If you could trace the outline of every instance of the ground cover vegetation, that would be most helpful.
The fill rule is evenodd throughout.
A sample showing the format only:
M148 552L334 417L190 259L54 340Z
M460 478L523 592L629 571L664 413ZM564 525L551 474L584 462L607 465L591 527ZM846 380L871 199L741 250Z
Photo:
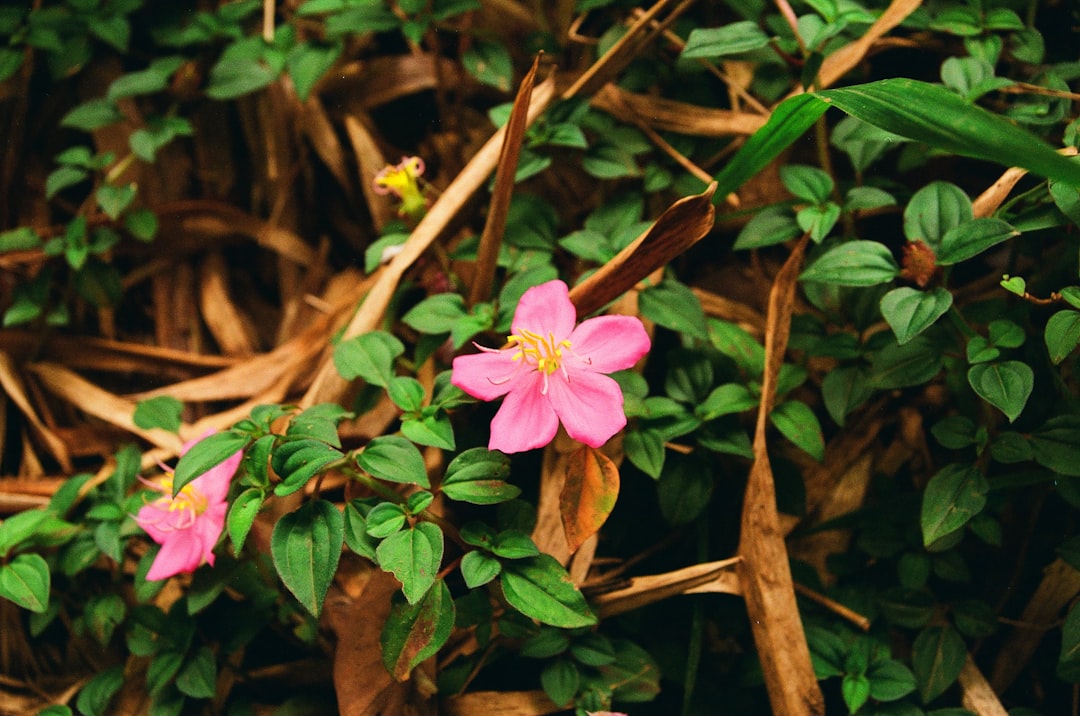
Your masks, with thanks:
M907 716L1076 714L1080 708L1080 424L1076 348L1080 340L1079 11L1066 0L659 0L654 4L608 0L42 0L0 7L0 713L67 714L845 714Z

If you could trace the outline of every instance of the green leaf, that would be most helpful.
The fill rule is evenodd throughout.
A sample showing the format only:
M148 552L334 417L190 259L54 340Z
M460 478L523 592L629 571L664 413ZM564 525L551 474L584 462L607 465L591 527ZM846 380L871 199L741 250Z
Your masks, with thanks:
M45 194L47 199L50 199L63 190L87 179L89 175L87 171L81 168L70 166L62 166L52 172L46 177Z
M879 242L863 240L854 240L839 244L821 254L799 276L800 281L816 281L841 286L870 286L892 281L899 273L899 269L888 248Z
M941 240L941 246L937 253L937 265L947 266L972 258L993 246L1020 235L1019 231L1006 222L999 219L987 217L973 219L947 231Z
M936 253L940 248L944 236L950 231L974 219L974 215L971 200L964 191L954 184L942 181L935 181L925 186L913 195L905 208L903 226L905 235L909 241L923 241L934 249Z
M474 550L465 554L460 563L460 569L468 589L475 589L488 583L498 576L502 568L501 562L494 557L479 550Z
M951 627L934 626L925 628L916 638L913 644L912 663L920 694L924 703L928 703L941 694L956 681L967 657L967 649L961 636Z
M325 75L341 55L343 48L342 43L324 44L312 42L295 45L286 58L286 69L293 82L298 96L301 102L305 102L318 81Z
M430 488L430 483L421 453L414 444L404 438L396 436L380 436L370 441L358 458L359 466L373 476L385 480L398 483L418 485L425 488Z
M387 386L387 393L393 403L404 412L417 412L423 407L424 395L424 387L418 380L410 376L393 376Z
M85 623L89 633L102 647L108 647L117 626L123 622L126 616L126 605L119 594L112 593L92 596L85 602L84 615Z
M873 664L867 673L870 684L870 697L883 702L897 701L912 692L918 687L914 674L901 662L891 659L887 659Z
M1055 365L1060 364L1080 343L1080 312L1072 310L1062 310L1051 316L1045 327L1044 338L1050 358Z
M985 477L979 469L970 465L949 465L931 477L924 491L920 521L924 546L929 546L944 537L960 529L983 510L989 486Z
M418 418L407 418L402 421L401 428L402 434L411 441L418 444L431 446L446 450L453 450L456 446L452 424L446 412L433 406L425 407Z
M506 482L504 478L509 474L509 458L500 452L478 447L467 450L455 457L448 466L440 487L442 491L450 499L478 504L495 504L508 501L517 497L521 492L519 488Z
M775 407L769 415L770 422L786 437L803 450L820 462L824 460L824 439L818 419L811 409L806 404L796 400L788 400Z
M581 681L581 675L576 665L571 659L559 658L545 666L540 675L541 684L545 693L552 702L560 707L569 706L580 689Z
M866 703L870 696L871 685L869 680L866 675L859 673L853 674L849 673L844 675L841 684L841 693L845 704L848 708L850 713L854 714L857 711Z
M116 106L109 99L99 98L87 101L75 107L62 117L60 121L60 126L83 130L89 132L105 127L118 122L123 118Z
M1000 410L1013 422L1023 410L1034 386L1034 375L1032 369L1026 364L1019 361L1006 361L998 363L980 363L971 367L968 372L968 382L977 394Z
M214 654L209 648L204 646L198 649L193 656L186 661L176 677L176 686L180 692L193 698L204 699L213 698L216 692L217 668Z
M340 342L335 348L333 356L334 363L340 375L346 380L363 379L369 384L386 387L394 375L394 361L405 352L404 345L394 336L384 331L372 331Z
M76 703L77 710L85 716L105 716L111 712L110 707L112 700L123 684L124 680L124 673L123 666L117 665L100 672L87 682L80 691Z
M0 566L0 596L31 612L44 613L48 607L51 578L49 566L42 556L32 553L24 553L17 555L8 562Z
M26 543L30 543L41 526L49 518L49 513L43 509L34 509L16 513L0 522L0 557L4 557L14 548Z
M639 308L642 316L672 330L688 334L696 338L704 339L708 337L704 312L699 301L690 288L672 278L668 277L656 285L648 287L639 293Z
M225 431L212 434L198 441L181 457L176 466L173 482L173 496L177 495L186 484L223 462L236 453L246 448L250 440L247 435L230 431Z
M339 460L344 457L343 453L325 442L313 439L297 439L283 441L273 450L271 464L275 472L282 478L282 482L275 487L274 494L283 497L302 489L310 479L323 470L326 466Z
M181 423L182 402L170 396L162 395L139 402L133 414L133 421L136 426L145 430L160 428L175 433L179 430Z
M144 208L138 208L131 211L127 212L124 218L124 225L128 232L137 239L144 242L151 242L157 233L158 225L157 217L151 210Z
M1031 446L1035 460L1040 464L1063 475L1080 476L1080 419L1073 415L1062 415L1050 419L1031 435Z
M849 114L888 131L928 144L934 148L1007 166L1022 167L1038 175L1080 186L1080 163L1060 155L1040 139L1002 117L969 103L946 87L904 78L896 78L865 84L813 93Z
M900 346L907 343L935 323L952 306L952 294L946 289L939 287L929 291L922 291L907 287L900 287L890 291L882 297L880 304L882 314L892 329Z
M344 527L342 515L333 504L325 500L319 499L307 502L298 509L281 517L275 525L271 537L271 551L274 565L284 584L308 612L318 617L338 564L344 539Z
M227 519L227 528L235 553L239 555L252 525L263 503L265 497L261 489L252 487L246 489L235 498L229 508Z
M714 489L714 480L708 465L695 456L685 456L674 454L668 462L667 469L660 473L657 485L657 502L661 514L668 523L674 526L689 524L707 509Z
M934 378L941 369L943 364L942 352L936 345L924 336L918 336L904 345L894 344L886 346L874 356L868 380L869 387L886 390L920 385Z
M801 229L789 207L784 206L767 207L761 211L748 222L739 233L733 247L736 251L763 247L782 243L800 235Z
M384 538L402 529L407 521L407 514L405 508L396 503L386 502L380 502L372 507L365 517L366 535L377 538Z
M828 173L816 167L792 164L782 166L779 171L781 181L786 189L798 198L815 205L822 204L829 200L834 187L833 181Z
M170 56L156 59L145 70L122 75L110 83L107 93L107 98L112 101L125 97L150 94L162 91L168 88L172 75L185 63L185 58L180 56Z
M832 230L841 215L841 207L835 203L830 201L820 206L811 206L801 209L796 216L796 222L803 231L808 232L811 238L816 244L824 240Z
M458 321L469 315L461 295L454 293L440 293L426 298L407 312L401 319L405 324L422 333L431 334L439 334L451 332Z
M844 209L848 211L861 211L893 206L897 203L895 197L887 191L874 187L852 187L845 196Z
M350 550L359 555L375 561L377 543L375 539L368 535L366 517L371 511L370 504L360 500L352 500L346 504L344 513L345 533L344 538L346 544Z
M1062 627L1062 639L1056 671L1059 678L1070 683L1080 683L1080 609L1075 602L1069 610Z
M502 42L475 39L462 56L461 61L466 71L481 83L489 85L504 92L508 92L512 89L513 79L513 64L509 51Z
M0 232L0 252L28 250L37 248L41 246L42 240L34 230L28 226L22 226L8 231Z
M695 414L704 421L712 420L724 415L742 412L756 407L760 401L743 383L728 383L716 387L709 394L706 399L695 407Z
M716 28L695 28L691 32L679 59L688 59L697 58L712 59L750 51L764 47L769 43L770 39L754 21L740 21Z
M257 58L230 56L225 55L221 58L210 71L209 83L206 89L207 96L217 100L230 100L263 89L276 79L277 73Z
M437 586L428 590L421 601L413 606L395 595L390 614L383 628L380 639L383 663L395 680L403 681L416 666L436 653L448 640L453 630L456 614L454 602L449 589L443 581L439 580Z
M598 621L585 600L564 569L554 558L547 554L541 554L531 558L512 561L504 565L500 583L505 597L510 606L527 616L549 625L564 628L574 628L594 625Z
M625 432L623 447L627 457L633 465L654 479L658 479L662 472L665 459L665 453L664 440L658 431L650 429L638 429Z
M828 108L829 104L810 93L801 93L785 100L775 108L764 126L754 133L716 176L718 187L713 201L720 201L765 167L785 149L806 132Z
M382 569L392 573L402 585L402 592L409 604L416 605L428 592L436 581L444 550L444 537L442 531L437 525L420 521L408 529L399 531L385 538L379 545L376 551L377 560Z

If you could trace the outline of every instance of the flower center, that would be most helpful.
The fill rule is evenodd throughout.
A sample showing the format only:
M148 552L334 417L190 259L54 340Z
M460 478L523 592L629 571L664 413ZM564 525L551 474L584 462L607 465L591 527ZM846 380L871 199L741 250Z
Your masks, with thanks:
M508 342L517 346L518 350L511 360L521 360L526 364L533 366L547 377L560 369L563 356L563 349L569 349L571 345L569 340L556 341L554 335L550 333L545 337L531 331L520 329L520 333L515 333L508 337Z
M209 506L207 498L190 483L184 486L176 496L172 497L173 481L172 475L168 474L153 482L146 482L154 489L162 493L162 497L154 501L157 506L165 511L181 513L181 518L177 527L182 529L191 526L196 520Z

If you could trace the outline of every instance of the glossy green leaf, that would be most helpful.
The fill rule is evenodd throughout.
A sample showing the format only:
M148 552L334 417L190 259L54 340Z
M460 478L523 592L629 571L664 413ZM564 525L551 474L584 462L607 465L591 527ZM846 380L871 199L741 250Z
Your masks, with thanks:
M879 242L863 240L854 240L839 244L819 255L799 276L800 281L817 281L839 286L870 286L891 281L899 274L899 269L889 249Z
M571 704L581 685L581 675L576 664L572 660L565 658L559 658L546 665L540 675L541 684L545 693L552 702L561 707L565 707Z
M733 247L736 251L763 247L778 244L799 236L802 230L788 206L777 206L767 207L754 216L740 231Z
M275 487L274 492L278 497L283 497L302 489L308 481L329 465L345 457L342 452L322 441L314 439L295 439L281 442L272 452L271 465L283 481Z
M899 345L907 343L935 323L952 306L952 294L946 289L939 287L929 291L922 291L907 287L900 287L890 291L882 297L880 305L883 316L893 330Z
M668 276L657 285L646 288L639 295L639 308L642 316L664 327L698 338L705 339L707 335L704 312L699 301L690 288Z
M860 709L869 699L871 686L869 679L864 674L858 673L853 674L849 673L844 675L841 683L841 693L845 704L848 708L850 713L854 713Z
M376 560L377 539L368 535L366 518L371 508L370 504L361 500L352 500L345 505L344 516L344 539L346 544L351 551L372 561Z
M395 680L403 681L417 665L435 654L448 640L454 627L456 612L453 598L444 581L440 580L435 586L427 591L423 598L416 604L411 604L395 594L389 617L383 627L380 639L383 663Z
M231 431L224 431L209 435L196 443L181 457L176 466L173 482L173 492L174 496L189 482L215 467L248 445L249 436Z
M307 611L318 617L338 563L344 538L343 516L333 504L325 500L318 499L307 502L298 509L281 517L275 525L271 537L271 551L275 567L285 585Z
M509 474L509 457L497 451L490 451L484 448L472 448L456 456L448 466L440 488L450 499L478 504L496 504L513 499L520 494L520 488L506 482L504 478Z
M947 231L943 237L937 255L937 265L947 266L969 259L998 244L1020 235L1020 232L1005 221L995 218L986 217L973 219Z
M934 378L942 368L943 360L941 350L924 336L919 336L902 345L894 344L885 347L874 356L869 377L869 385L878 389L893 389L920 385Z
M712 420L724 415L742 412L756 407L760 401L743 383L728 383L716 387L709 394L706 399L695 407L695 414L705 421Z
M468 316L468 311L461 295L454 293L441 293L427 297L403 315L402 321L412 328L423 333L432 334L450 333L459 320Z
M1055 365L1060 363L1073 352L1080 342L1080 312L1072 310L1062 310L1053 314L1047 322L1044 332L1044 338L1050 358Z
M442 560L444 548L444 537L441 529L432 523L420 521L408 529L396 532L385 538L379 545L376 551L378 563L385 570L392 573L402 584L402 591L409 604L417 604L428 592L435 582Z
M85 716L106 716L111 713L111 704L114 697L124 683L124 668L119 665L101 671L88 681L81 689L75 703L79 712Z
M394 336L384 331L371 331L338 343L334 350L333 358L335 366L341 376L347 380L362 379L368 383L382 387L386 387L394 375L394 361L405 352L404 345Z
M396 436L380 436L370 441L358 458L358 465L373 476L388 481L406 484L413 484L430 489L430 483L422 455L415 445L404 438Z
M930 478L923 495L920 521L924 545L929 546L944 537L960 529L984 509L989 485L985 477L978 468L968 465L949 465Z
M886 130L948 152L1010 166L1022 167L1038 175L1080 186L1080 164L1060 155L1043 141L1009 121L982 108L968 103L958 95L944 87L906 78L897 78L836 89L820 91L814 94L851 115Z
M941 694L956 681L967 657L967 648L961 636L952 627L932 626L924 629L916 638L913 644L912 663L920 694L924 703L928 703Z
M795 400L788 400L775 407L769 415L770 422L789 440L820 462L824 459L824 439L819 421L814 413L805 403Z
M1005 361L993 363L980 363L972 366L968 372L968 382L977 394L1000 410L1013 422L1023 410L1034 387L1034 374L1029 365L1019 361Z
M0 596L31 612L42 613L48 608L51 581L50 569L44 558L34 553L23 553L17 555L5 564L0 565Z
M453 450L456 446L452 423L446 412L433 406L423 408L419 417L407 418L403 419L401 425L402 434L411 441L420 445L426 445L435 447L445 450Z
M870 696L879 701L888 702L900 699L912 692L918 687L914 674L901 662L891 659L886 659L872 665L867 674L870 684Z
M680 57L685 59L696 58L712 59L747 52L764 47L770 42L769 38L754 21L738 21L714 28L696 28L691 31Z
M341 55L343 47L340 43L324 44L313 42L307 42L296 45L289 53L286 60L286 69L295 86L297 95L301 102L306 102L312 90L318 82L334 64Z
M252 525L262 505L264 498L263 492L257 488L252 487L246 489L235 498L230 506L227 517L227 528L235 553L240 554Z
M923 241L936 252L940 249L943 237L950 231L974 219L972 202L965 192L953 183L942 181L934 181L920 189L912 196L904 210L903 226L905 235L909 241Z
M504 566L500 581L505 598L512 607L527 616L549 625L566 628L592 626L597 620L584 598L563 567L551 555L541 554L531 558L508 562Z
M805 165L790 164L780 167L779 172L781 181L786 189L798 198L813 204L822 204L829 200L834 187L833 180L828 173L819 168Z
M497 577L503 568L500 561L492 556L479 550L474 550L465 554L460 563L460 569L468 589L475 589L488 583Z
M172 432L177 432L181 424L182 402L170 396L162 395L139 402L132 417L134 424L138 427L144 429L160 428Z
M1034 459L1041 465L1061 474L1075 477L1080 476L1080 418L1074 415L1062 415L1050 419L1030 435L1030 445Z

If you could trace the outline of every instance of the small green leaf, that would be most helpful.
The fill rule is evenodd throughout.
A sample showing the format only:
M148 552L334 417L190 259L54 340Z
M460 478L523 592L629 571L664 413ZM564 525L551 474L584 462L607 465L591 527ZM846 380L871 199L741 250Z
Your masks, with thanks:
M60 126L78 129L89 132L105 127L120 121L123 117L113 102L105 98L97 98L85 102L75 107L62 117L60 121Z
M1072 310L1062 310L1051 316L1045 327L1044 338L1050 358L1055 365L1060 364L1068 355L1072 353L1080 342L1080 312Z
M137 404L132 418L135 425L142 429L160 428L175 433L179 430L181 423L182 402L170 396L163 395L141 401Z
M307 502L295 511L282 516L274 527L271 537L271 551L275 567L284 584L306 610L318 618L325 597L336 570L344 539L344 527L342 515L333 504L325 500L319 499Z
M929 291L921 291L908 287L900 287L890 291L881 298L880 306L883 316L889 324L896 336L898 344L902 345L908 342L935 323L952 306L952 294L946 289L939 287Z
M177 495L186 484L223 462L239 451L246 448L250 440L247 435L230 431L224 431L209 435L196 443L181 457L176 466L173 482L173 496Z
M405 509L400 504L389 502L380 502L372 507L365 517L366 534L376 538L384 538L402 529L407 521L407 515Z
M418 444L436 447L445 450L453 450L456 446L452 424L447 413L443 410L433 406L428 406L421 411L420 417L403 419L401 425L401 433L411 441Z
M969 259L1002 242L1020 235L1020 232L1004 221L996 218L984 217L965 222L947 231L942 238L940 246L937 250L937 264L944 266L951 265Z
M425 488L431 487L422 455L415 445L404 438L396 436L380 436L370 441L358 458L359 466L373 476L385 480L398 483L418 485Z
M784 206L767 207L754 216L739 233L733 247L736 251L763 247L782 243L800 235L801 229L789 207Z
M869 387L886 390L920 385L934 378L942 368L943 359L941 350L924 336L918 336L904 345L894 344L886 346L874 356L868 380Z
M869 680L866 675L859 673L853 674L849 673L844 675L841 683L841 693L845 704L848 708L850 713L854 714L866 703L870 696L871 685Z
M691 31L680 57L686 59L697 58L712 59L747 52L764 47L769 43L770 39L754 21L740 21L716 28L696 28Z
M352 500L346 504L344 514L345 533L344 538L346 544L350 550L375 562L377 541L368 535L366 517L370 512L370 505L360 500Z
M393 574L402 584L402 592L409 604L416 605L429 591L436 580L444 551L444 539L442 531L438 526L428 522L418 522L410 528L396 532L385 538L379 545L376 551L377 559L381 568Z
M85 170L81 168L70 166L61 166L52 172L46 177L45 192L46 198L50 199L63 190L78 183L83 181L89 177L89 173Z
M932 626L924 629L916 638L913 644L912 659L913 669L918 685L920 695L924 703L928 703L941 694L956 681L967 657L967 649L962 637L951 627Z
M465 554L460 563L460 569L468 589L475 589L486 584L498 576L501 571L502 566L499 560L479 550L474 550Z
M968 372L968 382L979 396L999 409L1013 422L1023 410L1034 386L1034 373L1028 365L1019 361L1007 361L996 363L980 363L972 366Z
M668 277L656 285L647 288L639 293L639 308L642 316L672 330L684 333L703 340L708 337L704 312L698 299L690 288L672 278Z
M513 75L513 64L509 51L502 42L475 39L462 56L461 61L466 71L481 83L489 85L504 92L508 92L512 89Z
M124 217L124 225L128 232L137 239L144 242L151 242L157 233L158 225L157 216L151 210L144 208L138 208L126 213Z
M597 620L582 595L562 566L549 554L542 554L535 557L510 562L504 565L500 581L505 598L512 607L527 616L549 625L565 628L574 628L594 625Z
M464 300L461 295L454 293L442 293L427 297L407 312L401 319L404 323L414 329L423 333L432 334L450 333L458 321L468 315Z
M909 694L917 688L917 684L914 674L901 662L891 659L886 659L872 665L867 674L870 684L870 696L876 700L886 702L895 701Z
M828 201L835 185L830 175L821 169L812 166L791 164L782 166L779 171L781 181L786 189L798 198L815 205L823 204Z
M273 450L271 464L275 472L282 478L282 482L275 487L274 494L283 497L302 489L310 479L323 470L326 466L339 460L344 456L342 452L322 441L313 439L297 439L283 441Z
M31 612L44 613L48 607L51 578L49 566L43 557L34 553L23 553L17 555L7 563L0 566L0 596Z
M559 658L544 667L540 675L541 684L545 693L553 703L560 707L569 706L578 692L581 684L581 675L575 663L571 659Z
M505 502L515 498L520 494L520 488L506 482L504 478L509 474L509 457L499 452L477 447L467 450L455 457L448 466L440 488L450 499L478 504L495 504Z
M231 56L225 55L210 70L210 80L206 90L207 96L217 100L230 100L263 89L276 79L278 73L256 58Z
M186 661L176 677L176 686L180 692L192 698L203 699L210 699L216 694L217 666L214 653L206 646L200 648Z
M293 82L298 96L301 102L305 102L318 81L325 75L341 55L343 48L342 43L337 43L326 45L313 42L306 42L295 46L289 53L286 60L286 69Z
M899 269L889 249L879 242L862 240L855 240L842 243L828 250L816 258L811 265L804 270L799 279L803 281L816 281L841 286L872 286L893 280L899 273Z
M386 668L396 680L403 681L416 666L436 653L448 640L453 630L456 614L454 601L449 589L443 581L439 580L438 584L429 590L417 604L411 604L395 595L390 614L383 628L380 640L383 662Z
M394 361L405 352L404 346L395 336L383 331L372 331L341 342L335 347L333 359L339 374L347 380L362 379L370 384L386 387L394 375Z
M120 689L124 682L124 673L123 666L118 665L107 669L97 674L83 686L76 701L76 709L85 716L105 716L112 712L109 707L115 695Z
M23 226L8 231L0 232L0 252L28 250L37 248L41 246L42 240L32 228L27 226Z
M989 485L981 471L971 465L951 465L944 468L931 477L924 491L920 521L924 545L928 546L961 528L984 509Z
M228 511L227 522L228 532L235 552L239 555L252 525L262 505L265 496L260 489L252 487L244 490L233 501Z
M716 387L709 394L706 399L695 407L695 414L704 421L713 420L721 416L745 411L757 406L759 402L758 398L742 383L728 383Z
M387 385L387 393L391 400L397 407L406 412L418 411L422 408L425 395L424 387L418 380L410 376L394 376Z
M820 462L824 460L824 440L819 421L814 413L806 404L796 400L788 400L774 408L769 416L770 421L783 435Z

